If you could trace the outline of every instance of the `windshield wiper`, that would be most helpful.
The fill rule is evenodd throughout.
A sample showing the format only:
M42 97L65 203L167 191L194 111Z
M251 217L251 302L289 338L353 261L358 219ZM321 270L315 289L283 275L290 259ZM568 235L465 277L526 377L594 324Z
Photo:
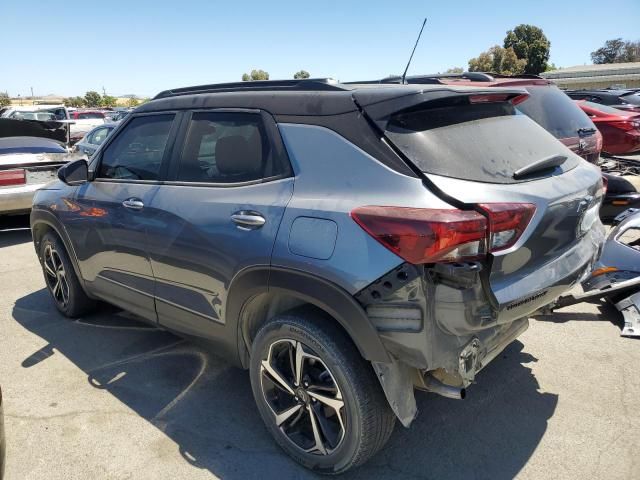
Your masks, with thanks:
M587 128L581 128L577 129L577 133L581 136L590 135L596 133L597 130L595 128L591 127Z
M528 165L521 168L514 172L513 177L516 180L544 170L554 168L560 166L569 158L564 155L555 155L540 160Z

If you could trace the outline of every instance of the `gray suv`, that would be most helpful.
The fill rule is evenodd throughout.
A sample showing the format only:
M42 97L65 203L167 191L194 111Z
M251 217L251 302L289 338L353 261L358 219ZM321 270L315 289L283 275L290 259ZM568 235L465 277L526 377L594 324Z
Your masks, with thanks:
M519 88L481 88L440 85L345 85L326 80L302 80L209 85L165 91L138 109L111 134L88 163L82 159L61 168L58 181L37 192L30 217L34 242L53 301L66 317L85 315L99 299L117 305L164 329L207 340L217 354L249 371L255 400L268 430L287 453L305 466L323 473L340 473L371 458L389 439L397 418L408 427L416 415L415 388L459 399L482 368L528 327L528 317L582 279L598 255L605 233L597 215L603 193L602 174L513 107L528 96Z

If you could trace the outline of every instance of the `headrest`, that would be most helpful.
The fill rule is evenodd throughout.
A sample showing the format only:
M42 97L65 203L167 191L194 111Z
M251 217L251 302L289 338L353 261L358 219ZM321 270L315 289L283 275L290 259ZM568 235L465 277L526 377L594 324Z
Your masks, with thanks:
M233 136L223 137L217 140L215 156L217 169L222 175L239 175L241 174L253 177L260 172L262 165L262 148L259 135L253 135L247 140L243 136L237 135Z

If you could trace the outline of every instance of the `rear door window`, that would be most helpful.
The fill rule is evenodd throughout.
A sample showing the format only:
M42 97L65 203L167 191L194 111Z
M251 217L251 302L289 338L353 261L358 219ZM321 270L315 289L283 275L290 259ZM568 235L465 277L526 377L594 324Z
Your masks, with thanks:
M196 112L192 115L180 160L177 176L177 181L220 184L250 182L281 175L286 172L282 159L272 148L260 113L228 112Z
M525 115L518 114L513 106L507 102L480 103L472 104L464 97L460 97L456 102L439 105L435 102L419 105L393 115L387 126L387 137L423 172L456 178L491 183L518 183L513 177L515 171L537 161L560 154L570 157L563 166L564 171L576 166L577 159L556 139Z
M158 180L163 159L175 114L159 114L142 116L132 119L110 144L105 148L98 170L97 178L105 179L132 180Z

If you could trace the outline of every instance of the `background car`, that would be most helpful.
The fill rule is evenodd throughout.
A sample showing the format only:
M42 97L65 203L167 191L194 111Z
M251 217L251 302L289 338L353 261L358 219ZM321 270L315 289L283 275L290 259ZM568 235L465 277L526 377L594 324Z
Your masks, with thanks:
M603 137L603 146L602 150L610 154L629 154L640 150L640 113L635 113L588 101L582 100L575 100L579 107L589 116L601 133Z
M64 105L27 105L23 106L11 106L4 109L1 115L4 118L28 118L24 115L31 114L44 114L48 113L54 116L53 120L67 120L69 117L68 111ZM41 120L48 119L50 118L39 118L31 117L30 119Z
M93 155L98 148L120 123L106 123L106 124L96 127L88 132L75 146L76 151L85 153L89 156Z
M30 211L32 201L35 191L56 178L58 168L69 161L68 152L64 145L54 140L37 137L7 137L0 139L0 215L26 213Z
M622 90L612 89L595 89L593 90L569 90L565 92L569 97L575 100L584 100L599 104L611 106L623 110L640 113L640 92L636 89L626 89Z
M91 130L95 127L106 124L105 114L102 112L94 110L74 110L70 116L70 137L69 144L73 145L79 141Z

